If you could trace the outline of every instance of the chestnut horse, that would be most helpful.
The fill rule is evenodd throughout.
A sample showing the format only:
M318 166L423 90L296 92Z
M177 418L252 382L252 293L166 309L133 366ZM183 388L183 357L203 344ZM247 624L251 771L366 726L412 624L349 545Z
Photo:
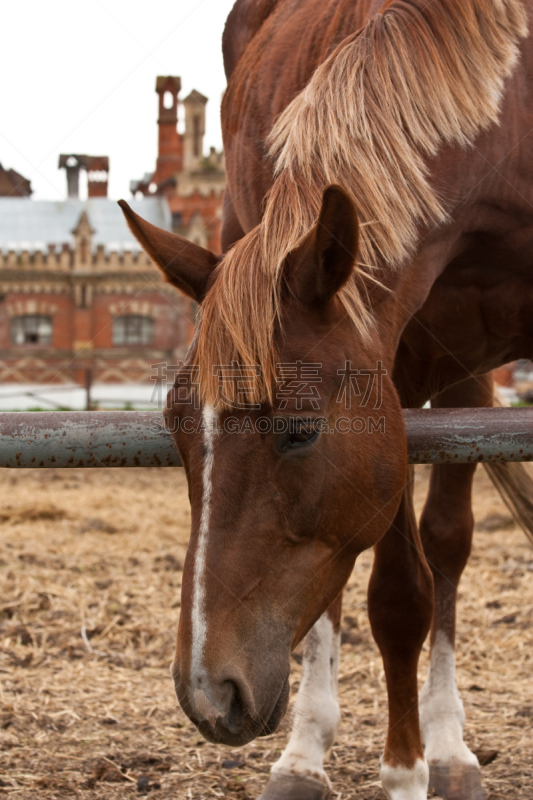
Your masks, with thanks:
M389 725L381 767L381 782L389 800L426 800L429 782L449 799L482 798L478 761L463 741L464 714L454 675L455 592L469 553L472 533L471 490L474 465L436 467L419 531L414 515L402 407L491 404L492 392L488 372L511 359L531 357L533 350L533 149L533 55L526 28L533 0L237 0L228 20L223 42L228 84L222 110L228 182L223 224L224 256L217 256L172 234L154 228L122 204L131 229L171 283L202 305L198 331L165 411L186 470L192 510L191 541L184 569L181 614L173 673L180 704L206 739L237 746L275 729L287 708L290 652L307 634L303 677L296 702L296 726L262 796L266 800L320 800L330 787L322 762L335 736L339 715L336 692L341 594L359 552L376 547L368 598L371 627L383 658L389 701ZM430 672L418 702L417 668L420 651L431 626Z

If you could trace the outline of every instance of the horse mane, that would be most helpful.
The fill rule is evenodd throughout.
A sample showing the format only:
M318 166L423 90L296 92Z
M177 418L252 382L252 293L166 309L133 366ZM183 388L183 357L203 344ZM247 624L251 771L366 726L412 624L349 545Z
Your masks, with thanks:
M265 200L263 221L235 245L218 267L217 277L203 304L195 363L200 367L202 400L226 408L219 376L212 374L212 365L259 365L261 374L247 383L241 395L248 402L272 402L276 382L277 340L281 326L281 294L285 261L316 223L325 186L340 184L355 201L361 224L358 268L339 295L358 332L367 337L373 320L364 299L362 280L380 262L392 268L400 266L415 249L419 227L445 223L448 216L436 191L430 184L425 158L433 156L446 144L467 147L476 135L498 119L504 82L517 62L519 40L527 35L527 17L521 0L392 0L361 29L344 40L315 72L307 86L279 116L269 137L270 154L275 160L275 181Z

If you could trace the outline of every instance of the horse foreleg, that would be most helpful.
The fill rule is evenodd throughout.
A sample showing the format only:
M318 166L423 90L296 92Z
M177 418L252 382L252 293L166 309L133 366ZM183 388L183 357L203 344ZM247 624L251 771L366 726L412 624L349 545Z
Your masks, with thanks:
M337 695L337 682L340 636L341 595L308 633L305 640L302 676L294 708L293 726L289 742L278 761L274 764L269 782L260 800L323 800L329 793L330 783L323 766L324 759L334 742L340 717Z
M457 688L455 670L455 614L457 586L470 552L473 524L470 499L471 483L476 466L466 465L441 465L433 467L430 492L421 522L421 532L428 559L434 575L435 595L435 607L431 641L431 651L428 675L420 696L420 710L422 731L426 755L431 771L431 785L448 800L477 800L484 796L481 789L479 762L463 741L463 729L465 717L462 701Z
M389 703L389 723L386 743L380 773L383 788L389 800L426 800L429 774L421 739L418 712L417 668L420 652L429 630L432 616L432 578L423 553L412 505L412 483L406 487L398 513L392 526L375 548L375 560L369 587L369 615L373 634L383 657Z
M457 688L455 670L455 627L457 587L470 554L474 522L471 507L472 484L476 465L435 465L432 469L430 488L420 525L423 546L434 577L435 604L431 640L430 664L427 678L420 696L420 717L426 756L430 767L430 785L447 800L480 800L486 796L481 787L480 767L477 758L469 749L462 738L465 717L462 700ZM434 405L442 407L490 405L492 398L492 380L488 379L470 380L449 390L438 397Z

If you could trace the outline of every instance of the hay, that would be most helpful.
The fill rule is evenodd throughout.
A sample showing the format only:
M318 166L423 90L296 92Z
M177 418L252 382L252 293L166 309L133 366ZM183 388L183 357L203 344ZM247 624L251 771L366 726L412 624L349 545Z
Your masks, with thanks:
M189 514L184 476L180 470L0 471L0 509L3 544L0 571L0 793L19 798L69 798L116 800L148 795L165 800L222 797L244 800L259 797L270 766L284 745L289 722L280 733L237 750L205 744L177 706L168 671L173 652L179 608L181 574L188 534ZM477 532L473 555L462 585L458 634L459 683L467 713L466 739L486 764L484 774L491 799L511 797L522 800L531 797L533 697L531 693L533 600L533 552L521 531L509 523L507 511L484 474L477 475L476 516L486 530ZM381 660L370 634L366 611L366 585L372 556L367 552L357 564L346 594L340 684L343 721L328 767L337 800L376 800L383 797L376 774L386 726L386 700ZM427 485L428 468L417 471L418 507ZM294 658L293 693L297 687L301 668ZM499 514L503 523L494 530L494 517Z

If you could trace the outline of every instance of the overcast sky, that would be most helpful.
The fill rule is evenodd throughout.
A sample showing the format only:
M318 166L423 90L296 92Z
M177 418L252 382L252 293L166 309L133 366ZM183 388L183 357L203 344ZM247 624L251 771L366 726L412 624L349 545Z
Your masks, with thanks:
M181 75L183 98L194 88L209 97L205 146L221 146L219 107L225 84L221 53L221 39L224 23L235 0L92 0L88 3L80 0L3 0L2 5L2 44L0 51L0 161L5 168L13 168L31 180L35 199L65 199L67 176L56 168L60 152L110 156L110 194L112 198L129 197L129 181L155 168L157 144L157 96L154 91L156 75Z

